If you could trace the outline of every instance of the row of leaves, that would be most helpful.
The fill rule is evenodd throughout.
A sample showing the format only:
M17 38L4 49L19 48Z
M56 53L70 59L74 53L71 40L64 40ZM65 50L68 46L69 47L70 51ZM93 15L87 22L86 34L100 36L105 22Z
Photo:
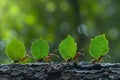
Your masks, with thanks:
M12 61L17 62L23 62L27 60L36 61L46 61L50 60L51 56L55 55L55 56L59 57L57 55L53 54L49 54L49 46L47 42L41 38L33 42L31 48L32 57L26 55L26 49L23 43L18 40L15 37L8 45L6 48L6 53L7 55ZM109 49L109 46L108 41L105 36L105 34L101 34L103 35L99 35L92 39L91 40L89 48L89 53L94 59L93 63L94 62L99 62L103 56L104 56L108 53ZM60 54L63 58L66 61L70 61L74 59L78 60L76 58L76 57L78 53L76 53L77 51L77 45L73 38L69 35L59 44L59 48L58 49Z

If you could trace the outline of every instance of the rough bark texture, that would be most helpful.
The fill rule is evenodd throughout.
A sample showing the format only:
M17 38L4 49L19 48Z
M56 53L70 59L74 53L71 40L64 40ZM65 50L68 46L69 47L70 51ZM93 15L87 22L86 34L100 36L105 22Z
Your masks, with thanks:
M6 64L0 65L0 80L120 80L120 63L113 63L115 64L107 63L102 63L92 64L84 62L79 62L81 63L61 63L63 64L57 63L39 63L23 64L12 64L4 65Z

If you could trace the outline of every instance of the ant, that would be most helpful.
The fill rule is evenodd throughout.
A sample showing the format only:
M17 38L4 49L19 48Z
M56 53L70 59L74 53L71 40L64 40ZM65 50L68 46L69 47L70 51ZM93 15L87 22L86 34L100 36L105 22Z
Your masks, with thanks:
M89 62L95 64L97 62L104 62L104 60L102 58L106 56L109 58L112 58L108 55L105 55L101 56L97 59L93 59Z
M81 50L77 52L75 56L71 59L67 59L66 62L71 62L69 61L75 60L76 62L80 61L78 59L78 57L81 55L85 56L83 55L85 54L81 53L82 52L80 51L85 49L81 49Z
M14 63L17 63L21 61L24 61L28 58L33 58L31 56L27 55L26 56L19 60L14 61Z
M56 49L46 57L43 59L39 59L38 62L42 62L43 61L48 62L53 60L50 59L54 56L58 58L60 57L55 54L54 53L58 50ZM24 61L28 58L32 58L31 56L27 55L25 57L19 60L14 61L14 63L18 63L20 61ZM35 59L33 59L33 60L34 60Z
M48 56L43 59L39 59L38 62L42 62L44 60L46 62L53 61L50 59L54 56L58 58L60 57L58 56L55 54L54 54L57 50L56 48L52 53L48 54Z

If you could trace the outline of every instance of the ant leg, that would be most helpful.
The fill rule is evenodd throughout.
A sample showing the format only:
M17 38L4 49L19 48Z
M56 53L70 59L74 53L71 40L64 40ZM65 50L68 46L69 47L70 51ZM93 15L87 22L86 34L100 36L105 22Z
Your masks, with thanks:
M48 63L46 62L51 62L52 61L49 57L49 59L46 59L45 62Z
M31 57L28 55L25 56L25 57L20 60L20 61L24 61L26 59Z
M84 49L81 49L77 52L81 54L79 55L85 56L85 54L80 52L84 51Z
M54 54L57 50L56 48L53 52L49 53L48 57L49 55L51 59L52 56L54 56L58 58L59 58L59 56L55 54Z
M89 62L94 64L98 61L96 59L93 59Z
M68 57L61 62L63 63L70 62L71 61L70 57Z
M50 62L51 60L52 62L51 57L49 54L44 60L46 62Z
M64 60L60 63L64 63L68 61Z
M109 55L105 55L109 58L111 58L111 56Z
M78 63L80 61L76 58L75 57L75 62Z
M51 57L50 58L53 56L57 57L58 59L59 57L59 56L55 54L54 54L50 53L52 54L47 55Z
M100 62L104 62L104 60L102 59L100 60L98 61Z

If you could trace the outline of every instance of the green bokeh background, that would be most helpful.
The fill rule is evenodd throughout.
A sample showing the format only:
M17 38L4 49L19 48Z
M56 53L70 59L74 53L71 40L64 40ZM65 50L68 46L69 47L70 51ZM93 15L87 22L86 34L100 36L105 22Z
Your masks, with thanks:
M82 52L86 55L84 56L80 56L79 59L83 61L89 61L92 59L88 54L88 50L90 39L95 36L101 34L105 33L110 45L110 50L108 54L113 58L110 59L106 57L104 62L119 62L120 60L120 9L120 0L0 0L0 63L8 63L10 60L6 57L5 50L6 45L15 37L16 37L25 44L25 46L27 50L27 54L31 54L30 48L33 41L41 37L46 40L49 44L50 48L50 52L51 52L56 49L57 49L60 42L62 40L69 34L73 37L75 38L75 40L78 44L78 51L82 49L86 49ZM59 52L58 51L55 53L59 55ZM58 60L62 60L62 57L61 59Z

